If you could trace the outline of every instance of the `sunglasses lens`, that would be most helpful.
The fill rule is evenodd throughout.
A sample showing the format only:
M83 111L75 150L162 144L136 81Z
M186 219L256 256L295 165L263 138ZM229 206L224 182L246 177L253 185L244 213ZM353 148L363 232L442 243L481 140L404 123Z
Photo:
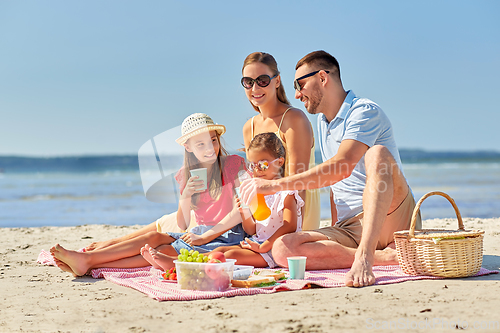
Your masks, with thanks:
M302 89L298 81L299 80L294 80L294 89L298 91L300 91Z
M241 80L241 84L242 84L244 88L248 89L252 88L254 81L252 78L247 77L243 77Z
M269 165L267 161L259 161L258 163L258 167L260 171L264 171L268 169L269 167Z
M260 87L266 87L270 84L271 78L267 75L261 75L255 80Z

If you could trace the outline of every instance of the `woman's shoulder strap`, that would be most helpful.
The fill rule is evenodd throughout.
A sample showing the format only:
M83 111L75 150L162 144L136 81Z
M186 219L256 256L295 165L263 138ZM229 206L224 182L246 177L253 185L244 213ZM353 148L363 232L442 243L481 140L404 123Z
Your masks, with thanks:
M254 117L255 117L254 115L251 119L251 125L250 123L251 131L251 137L253 140L254 134Z
M290 107L286 109L282 116L280 123L278 127L278 132L282 131L281 130L281 127L285 116L287 112L291 109L293 108L291 107Z

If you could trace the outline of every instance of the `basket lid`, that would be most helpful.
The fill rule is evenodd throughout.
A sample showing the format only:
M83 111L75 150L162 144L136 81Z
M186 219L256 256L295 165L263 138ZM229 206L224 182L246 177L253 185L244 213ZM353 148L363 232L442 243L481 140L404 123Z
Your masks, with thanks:
M447 238L451 238L455 239L460 238L464 238L477 237L485 233L483 230L455 230L433 229L425 229L421 230L415 230L412 238L420 239ZM394 237L402 237L406 238L410 237L410 230L405 230L401 231L394 232Z

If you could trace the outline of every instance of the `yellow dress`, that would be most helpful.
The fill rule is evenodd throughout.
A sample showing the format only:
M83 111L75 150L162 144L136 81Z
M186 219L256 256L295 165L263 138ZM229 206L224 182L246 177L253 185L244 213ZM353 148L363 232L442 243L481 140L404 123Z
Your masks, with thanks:
M320 222L320 193L319 189L314 189L310 190L306 190L304 213L302 226L302 230L314 230L319 228ZM278 129L278 131L274 133L279 137L283 144L288 156L289 154L286 142L283 141L281 134L281 127L285 114L292 108L288 108L284 113L281 120ZM315 146L313 141L313 146L311 150L309 165L309 169L315 166ZM254 133L253 123L254 117L252 117L251 122L251 135L253 139ZM285 166L285 177L289 175L289 165L288 162Z

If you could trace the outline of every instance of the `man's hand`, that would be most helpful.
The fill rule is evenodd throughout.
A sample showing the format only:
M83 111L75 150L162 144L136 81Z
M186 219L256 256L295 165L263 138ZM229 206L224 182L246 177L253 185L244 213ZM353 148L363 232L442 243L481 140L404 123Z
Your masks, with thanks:
M273 194L279 191L274 189L276 185L276 181L271 180L267 180L260 178L253 178L245 180L241 183L240 188L241 201L249 207L252 200L256 195L258 193L266 195Z

